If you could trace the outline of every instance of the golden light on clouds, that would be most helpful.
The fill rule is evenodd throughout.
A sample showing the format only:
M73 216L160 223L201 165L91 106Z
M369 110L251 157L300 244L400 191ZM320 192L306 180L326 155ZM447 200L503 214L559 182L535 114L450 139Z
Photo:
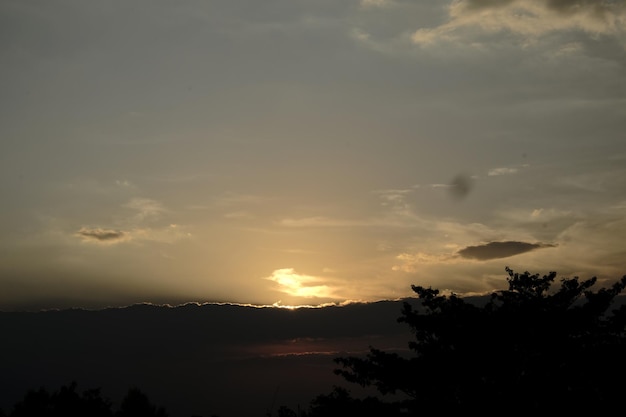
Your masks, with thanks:
M496 2L486 2L474 0L453 1L448 7L449 20L434 28L419 28L412 34L411 39L416 45L427 46L443 42L467 42L468 37L476 37L476 30L492 34L505 32L526 38L526 46L543 36L560 32L577 32L584 33L596 40L600 35L613 37L623 45L626 23L626 5L622 2L559 1L548 2L541 0L511 0ZM570 52L575 52L580 48L569 43ZM471 46L479 46L481 42L475 43Z
M322 283L323 279L321 278L297 273L293 268L281 268L273 271L271 275L265 278L277 283L280 291L291 296L307 298L335 298L334 291L328 286Z
M396 259L402 262L401 264L392 266L392 271L401 271L411 273L418 271L422 267L427 264L442 264L455 262L456 258L453 253L447 254L432 254L421 252L415 253L402 253L396 256Z

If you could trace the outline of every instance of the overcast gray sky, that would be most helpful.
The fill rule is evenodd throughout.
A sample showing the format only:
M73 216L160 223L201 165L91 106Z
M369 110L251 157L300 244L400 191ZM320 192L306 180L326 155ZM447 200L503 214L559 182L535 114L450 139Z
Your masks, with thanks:
M293 305L393 298L411 295L411 283L469 295L506 287L505 268L613 281L626 273L626 2L577 0L440 1L428 0L330 0L100 1L82 0L0 1L0 308L97 307L141 302L217 301Z

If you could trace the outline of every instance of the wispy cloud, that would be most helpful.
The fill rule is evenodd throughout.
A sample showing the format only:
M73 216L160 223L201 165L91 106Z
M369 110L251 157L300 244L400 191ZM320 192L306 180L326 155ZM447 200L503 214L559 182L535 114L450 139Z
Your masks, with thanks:
M409 210L399 210L396 208L392 208L391 212L386 216L356 219L336 218L320 216L297 218L286 218L279 221L278 224L283 227L300 228L341 228L358 227L362 228L375 227L413 227L423 225L424 221L418 217Z
M166 211L162 205L162 204L154 200L146 198L132 198L124 207L137 211L135 218L136 220L140 221L157 218L160 215Z
M497 176L514 174L518 172L518 168L501 167L499 168L494 168L488 171L488 176Z
M114 181L85 177L76 177L65 183L58 184L58 187L64 192L71 192L80 193L84 195L123 195L133 190L137 189L137 186L128 180L124 179L118 179Z
M393 4L392 0L360 0L360 3L361 7L368 8L376 8L387 7Z
M381 205L395 212L401 212L408 213L410 210L410 206L407 201L407 199L411 194L415 192L415 188L411 188L407 189L396 189L378 190L374 192L379 196L381 201Z
M454 259L458 257L451 253L437 254L431 254L423 252L419 252L415 253L402 253L397 256L397 260L401 261L401 264L392 266L392 271L400 271L412 273L417 271L426 264L431 264L448 263L455 260Z
M583 220L589 216L582 210L576 211L548 206L544 207L530 208L507 207L498 209L494 212L493 227L499 230L507 230L507 236L515 236L516 240L527 241L556 241L561 233L574 224ZM483 239L488 241L493 239Z
M122 180L116 180L115 183L118 187L127 188L135 188L135 186L129 181L124 179Z
M620 169L618 170L595 172L589 172L581 174L574 174L558 177L553 180L553 184L558 187L568 188L588 192L605 192L611 190L617 192L626 184L624 177L624 170Z
M279 225L287 227L297 227L301 228L314 227L342 227L365 226L369 225L369 223L365 221L341 219L337 219L320 216L313 216L315 217L295 218L287 218L280 220Z

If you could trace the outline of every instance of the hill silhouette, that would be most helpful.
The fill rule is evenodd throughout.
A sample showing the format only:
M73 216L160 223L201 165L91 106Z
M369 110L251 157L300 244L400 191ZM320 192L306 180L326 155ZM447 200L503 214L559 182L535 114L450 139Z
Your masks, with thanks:
M293 406L308 404L314 394L325 391L341 379L332 373L334 355L362 351L371 343L390 349L406 349L405 328L394 322L402 305L399 300L374 303L301 309L267 308L225 304L190 304L174 307L145 304L91 311L79 309L36 312L0 312L0 334L4 335L0 348L0 409L9 410L28 390L43 387L51 393L74 380L87 389L98 387L114 401L114 409L131 386L137 386L167 409L172 417L215 414L222 417L248 415L257 415L275 404Z

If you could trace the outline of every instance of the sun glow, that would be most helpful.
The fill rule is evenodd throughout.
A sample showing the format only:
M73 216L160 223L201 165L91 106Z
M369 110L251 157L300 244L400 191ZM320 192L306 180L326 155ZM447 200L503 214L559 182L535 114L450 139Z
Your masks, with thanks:
M291 296L307 298L335 298L334 292L329 286L322 284L323 278L300 274L296 272L293 268L281 268L273 271L271 275L265 278L277 283L280 291Z

